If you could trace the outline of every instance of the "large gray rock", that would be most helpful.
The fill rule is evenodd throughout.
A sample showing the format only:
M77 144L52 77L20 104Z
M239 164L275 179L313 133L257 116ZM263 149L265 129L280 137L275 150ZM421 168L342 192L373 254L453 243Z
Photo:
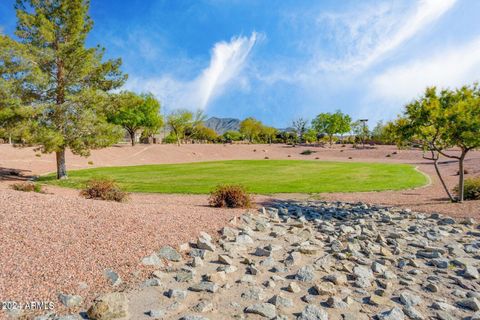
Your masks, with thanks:
M421 303L422 301L421 297L417 295L407 291L400 293L400 300L405 306L409 307L413 307Z
M61 302L61 303L67 307L73 307L81 305L83 303L83 299L81 296L77 295L72 295L60 293L58 297Z
M323 308L315 306L316 305L310 304L305 307L305 308L302 312L297 318L297 320L328 320L328 314Z
M203 292L201 291L207 292L214 293L218 290L218 286L216 283L204 281L201 281L201 282L190 287L189 286L189 290L196 292Z
M389 310L385 311L384 311L378 314L377 315L378 320L404 320L405 318L405 316L403 312L400 308L396 307L393 308Z
M108 269L104 272L105 277L107 278L111 285L115 287L120 285L123 281L119 275L119 274L112 270Z
M182 260L182 258L181 254L176 251L175 249L170 246L163 246L157 253L157 255L161 258L171 261L177 262Z
M276 314L276 309L274 305L269 303L258 303L260 304L255 304L250 306L245 309L245 313L250 313L259 315L269 319L272 319L276 317L277 313Z
M479 311L480 309L480 303L478 299L476 298L466 298L468 299L464 299L457 302L458 305L464 308L466 308L475 311Z
M315 278L315 270L311 265L308 265L304 266L298 270L295 276L295 279L301 281L305 282L309 281L313 281Z
M142 260L142 264L146 266L161 266L162 264L161 260L158 256L158 255L154 253L150 255L143 258Z

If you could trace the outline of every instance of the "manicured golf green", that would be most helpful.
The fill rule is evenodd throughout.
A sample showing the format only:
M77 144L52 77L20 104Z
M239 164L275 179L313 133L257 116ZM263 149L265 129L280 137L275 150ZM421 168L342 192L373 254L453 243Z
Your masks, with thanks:
M313 193L373 191L407 189L427 184L427 177L415 170L413 166L405 164L394 164L347 162L313 161L309 160L234 160L177 164L169 164L115 167L107 167L70 171L68 180L57 181L53 175L48 175L40 178L40 182L75 188L82 188L87 180L94 178L110 178L116 180L127 192L202 194L209 193L214 187L220 184L242 184L252 193L262 194L285 193Z

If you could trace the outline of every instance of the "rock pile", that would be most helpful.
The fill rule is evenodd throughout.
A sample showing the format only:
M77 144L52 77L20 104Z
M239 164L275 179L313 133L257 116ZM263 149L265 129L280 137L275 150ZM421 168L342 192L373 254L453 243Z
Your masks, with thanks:
M166 247L142 260L144 264L158 268L147 281L138 289L119 295L99 297L87 313L93 319L114 319L127 316L131 319L182 319L186 320L229 319L296 319L300 320L359 319L399 320L404 319L480 319L480 228L472 219L459 221L436 214L422 214L403 209L335 202L281 202L267 208L262 208L258 214L246 213L222 229L218 239L204 233L181 253L170 247Z

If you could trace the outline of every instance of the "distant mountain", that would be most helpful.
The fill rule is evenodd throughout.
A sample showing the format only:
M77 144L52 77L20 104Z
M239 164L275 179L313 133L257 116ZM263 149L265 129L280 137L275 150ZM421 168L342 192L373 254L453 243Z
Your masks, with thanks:
M240 121L239 119L231 118L222 118L212 117L207 120L204 123L205 126L214 130L217 134L221 135L230 130L239 131L240 127Z
M295 128L291 127L286 127L288 128L281 128L277 129L278 131L283 132L294 132L296 131Z

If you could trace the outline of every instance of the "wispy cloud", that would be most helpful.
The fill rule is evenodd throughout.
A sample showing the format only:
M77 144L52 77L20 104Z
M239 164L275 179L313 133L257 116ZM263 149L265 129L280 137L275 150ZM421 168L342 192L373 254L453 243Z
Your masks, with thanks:
M175 108L204 109L208 107L209 103L228 89L229 85L236 82L242 86L246 86L245 79L241 77L242 73L245 68L249 56L253 48L261 36L254 31L249 37L243 36L234 37L227 42L225 41L219 42L214 45L211 53L211 58L208 67L202 70L197 77L187 80L178 79L173 75L166 75L161 77L145 78L134 77L127 83L126 87L131 90L152 92L169 108Z
M480 67L480 36L469 43L448 48L435 54L431 52L426 52L425 56L388 69L373 78L371 89L373 97L389 102L398 103L405 103L416 96L422 93L427 86L451 87L460 86L475 81L479 81Z
M236 37L231 39L230 42L222 42L216 43L213 49L209 67L203 71L201 75L196 79L194 84L197 88L197 94L200 99L200 108L205 108L211 100L223 92L228 83L237 77L245 66L246 60L257 40L257 34L254 32L249 38L245 37Z
M457 0L420 0L414 7L405 7L391 2L365 6L348 12L321 14L317 20L317 24L330 34L330 38L343 53L343 57L320 62L318 66L320 70L337 71L362 71L400 47L428 26L436 21L453 7Z

